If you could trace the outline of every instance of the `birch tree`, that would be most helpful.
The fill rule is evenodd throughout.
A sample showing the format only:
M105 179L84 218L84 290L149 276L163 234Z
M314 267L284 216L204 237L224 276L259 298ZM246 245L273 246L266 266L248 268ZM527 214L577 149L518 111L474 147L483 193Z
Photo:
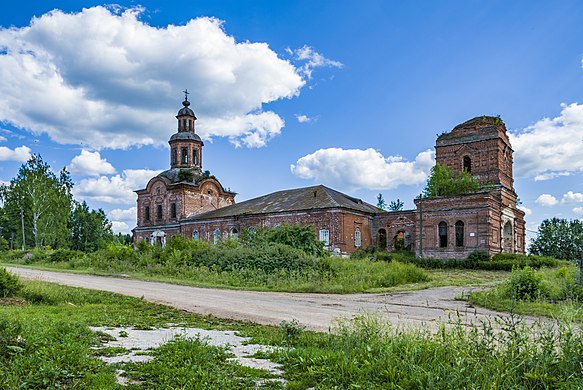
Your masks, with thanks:
M58 247L67 245L69 217L71 213L72 197L71 193L72 183L68 172L63 168L58 178L48 164L43 161L40 155L35 154L20 168L17 176L11 181L6 199L6 212L11 216L12 225L21 235L24 224L24 235L32 236L32 243L38 248L47 245ZM25 240L30 242L30 237Z

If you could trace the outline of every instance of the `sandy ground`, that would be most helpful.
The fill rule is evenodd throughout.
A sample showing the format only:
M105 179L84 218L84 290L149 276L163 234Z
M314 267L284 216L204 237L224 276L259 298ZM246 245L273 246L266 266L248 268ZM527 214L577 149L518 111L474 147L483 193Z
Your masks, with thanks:
M415 327L436 328L438 323L450 323L459 320L465 324L478 324L483 320L495 322L501 313L481 308L470 307L467 302L455 299L463 294L469 293L472 289L468 287L441 287L409 292L374 294L352 294L346 295L299 293L258 292L191 287L155 282L150 282L120 278L73 274L37 270L14 267L6 267L8 271L16 274L25 279L40 280L71 286L108 291L135 297L141 297L145 300L171 306L191 312L269 325L279 325L281 321L296 320L308 329L320 331L327 331L333 328L335 319L351 318L355 315L365 313L377 313L397 327ZM529 322L537 319L529 318Z

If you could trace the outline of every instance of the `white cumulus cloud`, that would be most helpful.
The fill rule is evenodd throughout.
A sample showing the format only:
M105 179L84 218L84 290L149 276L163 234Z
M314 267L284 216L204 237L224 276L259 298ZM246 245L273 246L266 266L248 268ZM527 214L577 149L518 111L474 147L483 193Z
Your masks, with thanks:
M516 134L509 133L512 145L515 151L515 174L519 177L533 177L537 180L548 180L560 176L567 176L573 173L583 171L583 104L574 103L567 105L563 105L560 115L554 118L544 118Z
M573 191L569 191L563 195L561 202L564 203L583 203L583 193L574 193Z
M25 27L0 28L0 91L0 120L37 134L46 133L56 142L87 145L90 149L125 148L136 145L165 144L176 128L175 112L180 108L181 91L189 87L191 106L198 117L197 128L201 137L226 136L237 145L260 147L280 132L285 123L276 113L262 110L264 104L298 95L312 69L319 66L337 66L308 47L303 47L297 56L303 58L305 68L296 68L290 61L282 59L266 43L245 41L238 42L224 30L222 20L204 17L189 20L185 25L151 26L140 19L144 9L95 6L74 14L55 10L35 18Z
M517 208L521 210L525 213L526 216L528 216L532 214L532 210L529 208L523 205L518 205Z
M135 226L137 218L137 207L131 207L127 209L114 209L108 212L107 215L109 219L112 223L112 229L114 232L129 233L130 229L130 226Z
M137 196L133 191L144 188L149 180L162 171L160 170L148 170L144 169L136 170L127 169L120 174L115 175L111 177L103 176L96 178L86 179L82 180L73 188L73 192L76 198L82 200L88 200L116 204L125 204L130 205L135 204Z
M108 217L112 220L134 220L135 222L137 215L137 208L135 207L130 207L132 208L124 209L114 209L112 210L107 213Z
M307 115L301 114L297 114L295 115L299 123L307 123L312 121L312 118L308 117Z
M549 207L558 204L558 200L553 196L549 194L542 194L536 199L535 203L542 206L546 206Z
M355 149L328 148L318 150L297 160L296 164L291 165L291 172L302 179L313 179L317 182L326 184L347 190L354 190L359 188L374 189L391 189L403 185L419 184L426 181L431 169L434 165L434 152L430 150L419 153L414 161L405 161L401 156L393 156L385 157L379 152L371 148L365 150Z
M15 149L11 149L7 147L1 146L0 149L0 161L9 161L26 162L31 156L31 150L29 147L22 145L24 146L16 147Z
M295 50L287 49L288 53L294 55L295 59L304 62L300 69L301 73L311 80L314 68L325 67L343 68L343 65L341 62L329 59L317 52L311 47L306 45L305 45L300 48Z
M583 207L576 207L578 208L573 208L573 210L572 210L574 213L583 215Z
M115 233L119 233L126 234L130 233L130 228L128 224L124 222L120 221L112 221L112 231Z
M100 154L98 151L92 152L86 150L82 150L80 155L74 157L71 162L68 168L71 173L89 176L98 176L102 174L112 174L116 172L115 168L105 159L102 159Z

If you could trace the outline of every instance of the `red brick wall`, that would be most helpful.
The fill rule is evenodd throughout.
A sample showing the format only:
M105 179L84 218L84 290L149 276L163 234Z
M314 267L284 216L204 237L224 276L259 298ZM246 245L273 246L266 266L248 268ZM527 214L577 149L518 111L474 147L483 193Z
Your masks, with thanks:
M513 175L512 170L513 154L504 124L500 124L496 126L490 126L488 130L474 127L460 128L456 127L446 139L436 141L436 162L449 167L458 172L463 170L463 157L468 156L471 160L471 173L481 181L485 183L499 184L513 190ZM489 132L496 135L485 136L485 132Z
M337 250L341 252L353 252L355 248L355 233L356 227L360 228L362 247L368 247L372 241L370 233L372 220L371 216L351 212L344 210L334 209L326 210L257 215L248 215L207 221L193 222L187 222L182 227L182 234L191 238L194 230L198 230L200 239L212 241L215 229L219 229L223 238L227 237L229 232L235 227L240 233L243 229L254 227L259 228L268 228L283 224L290 224L311 225L318 236L320 230L329 230L330 250Z
M512 205L505 205L501 200L512 196L504 196L505 190L496 190L489 192L451 197L439 197L419 200L415 200L418 213L422 215L422 226L418 223L416 228L417 244L416 254L428 258L464 258L474 250L484 250L492 255L504 251L515 253L524 253L524 213L516 208L516 204ZM504 224L509 221L512 226L513 244L505 249L501 240L501 234ZM464 246L456 246L455 237L455 225L456 221L462 221L464 225ZM440 222L446 222L448 227L447 233L447 246L442 248L440 244L438 226Z

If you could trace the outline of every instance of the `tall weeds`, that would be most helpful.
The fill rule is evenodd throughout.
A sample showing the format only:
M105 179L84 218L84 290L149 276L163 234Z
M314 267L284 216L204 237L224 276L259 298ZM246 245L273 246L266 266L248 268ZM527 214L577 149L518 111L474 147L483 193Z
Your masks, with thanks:
M441 326L436 334L423 330L406 330L393 328L376 316L364 315L339 324L336 335L327 335L327 342L316 348L313 343L298 340L292 349L283 350L276 353L279 360L289 371L290 388L355 388L378 389L396 388L483 389L518 389L557 388L574 389L583 387L583 336L567 323L559 323L557 327L539 325L534 329L513 318L510 322L494 326L485 322L482 327L472 326L468 327L460 323L452 327Z

